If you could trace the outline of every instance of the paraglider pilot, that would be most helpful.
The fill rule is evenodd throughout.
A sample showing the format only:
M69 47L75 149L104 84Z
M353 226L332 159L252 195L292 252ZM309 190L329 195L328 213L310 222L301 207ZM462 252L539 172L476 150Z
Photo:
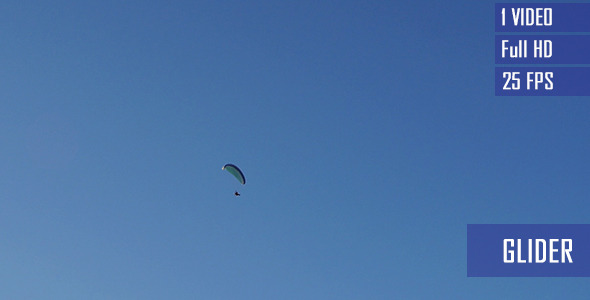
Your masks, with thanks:
M227 164L222 167L222 170L225 170L232 174L243 186L245 184L246 180L243 173L242 172L238 167L232 164ZM234 193L235 197L240 196L240 194L236 189Z

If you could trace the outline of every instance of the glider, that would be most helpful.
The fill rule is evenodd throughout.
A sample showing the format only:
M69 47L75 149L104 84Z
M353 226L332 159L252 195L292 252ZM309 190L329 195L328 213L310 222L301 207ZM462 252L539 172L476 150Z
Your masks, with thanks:
M246 181L243 172L235 165L231 164L227 164L222 167L222 170L225 170L232 174L242 185L244 185Z

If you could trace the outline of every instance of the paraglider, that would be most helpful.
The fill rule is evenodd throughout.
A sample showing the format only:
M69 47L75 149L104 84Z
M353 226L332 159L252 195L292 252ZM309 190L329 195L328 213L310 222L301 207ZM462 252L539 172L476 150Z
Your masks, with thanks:
M231 174L243 185L244 185L246 181L243 173L236 165L232 164L227 164L222 167L222 170L226 170L227 171ZM237 190L236 190L234 194L236 197L241 195L240 194Z

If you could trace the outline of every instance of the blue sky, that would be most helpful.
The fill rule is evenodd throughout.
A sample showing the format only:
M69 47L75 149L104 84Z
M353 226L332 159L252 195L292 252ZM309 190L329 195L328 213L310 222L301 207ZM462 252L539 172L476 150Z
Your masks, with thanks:
M215 1L102 1L94 3L75 1L3 1L0 5L0 113L0 240L0 299L525 299L554 298L585 299L589 282L583 278L466 278L466 223L588 223L590 164L590 106L587 97L494 97L494 2L490 1L355 1ZM220 167L229 162L240 165L249 182L242 187ZM236 188L243 196L233 197Z

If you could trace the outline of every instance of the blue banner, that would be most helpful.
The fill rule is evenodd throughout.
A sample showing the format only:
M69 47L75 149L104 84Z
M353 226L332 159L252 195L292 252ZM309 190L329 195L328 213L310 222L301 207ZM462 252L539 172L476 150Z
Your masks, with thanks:
M497 35L495 43L495 60L496 64L590 64L590 35L536 35L532 36L516 35Z
M512 224L493 225L489 224L467 224L467 277L590 277L590 224L571 225L559 224L516 225Z
M590 96L590 67L496 67L495 72L495 96Z
M495 32L590 32L590 3L496 3L495 8Z

